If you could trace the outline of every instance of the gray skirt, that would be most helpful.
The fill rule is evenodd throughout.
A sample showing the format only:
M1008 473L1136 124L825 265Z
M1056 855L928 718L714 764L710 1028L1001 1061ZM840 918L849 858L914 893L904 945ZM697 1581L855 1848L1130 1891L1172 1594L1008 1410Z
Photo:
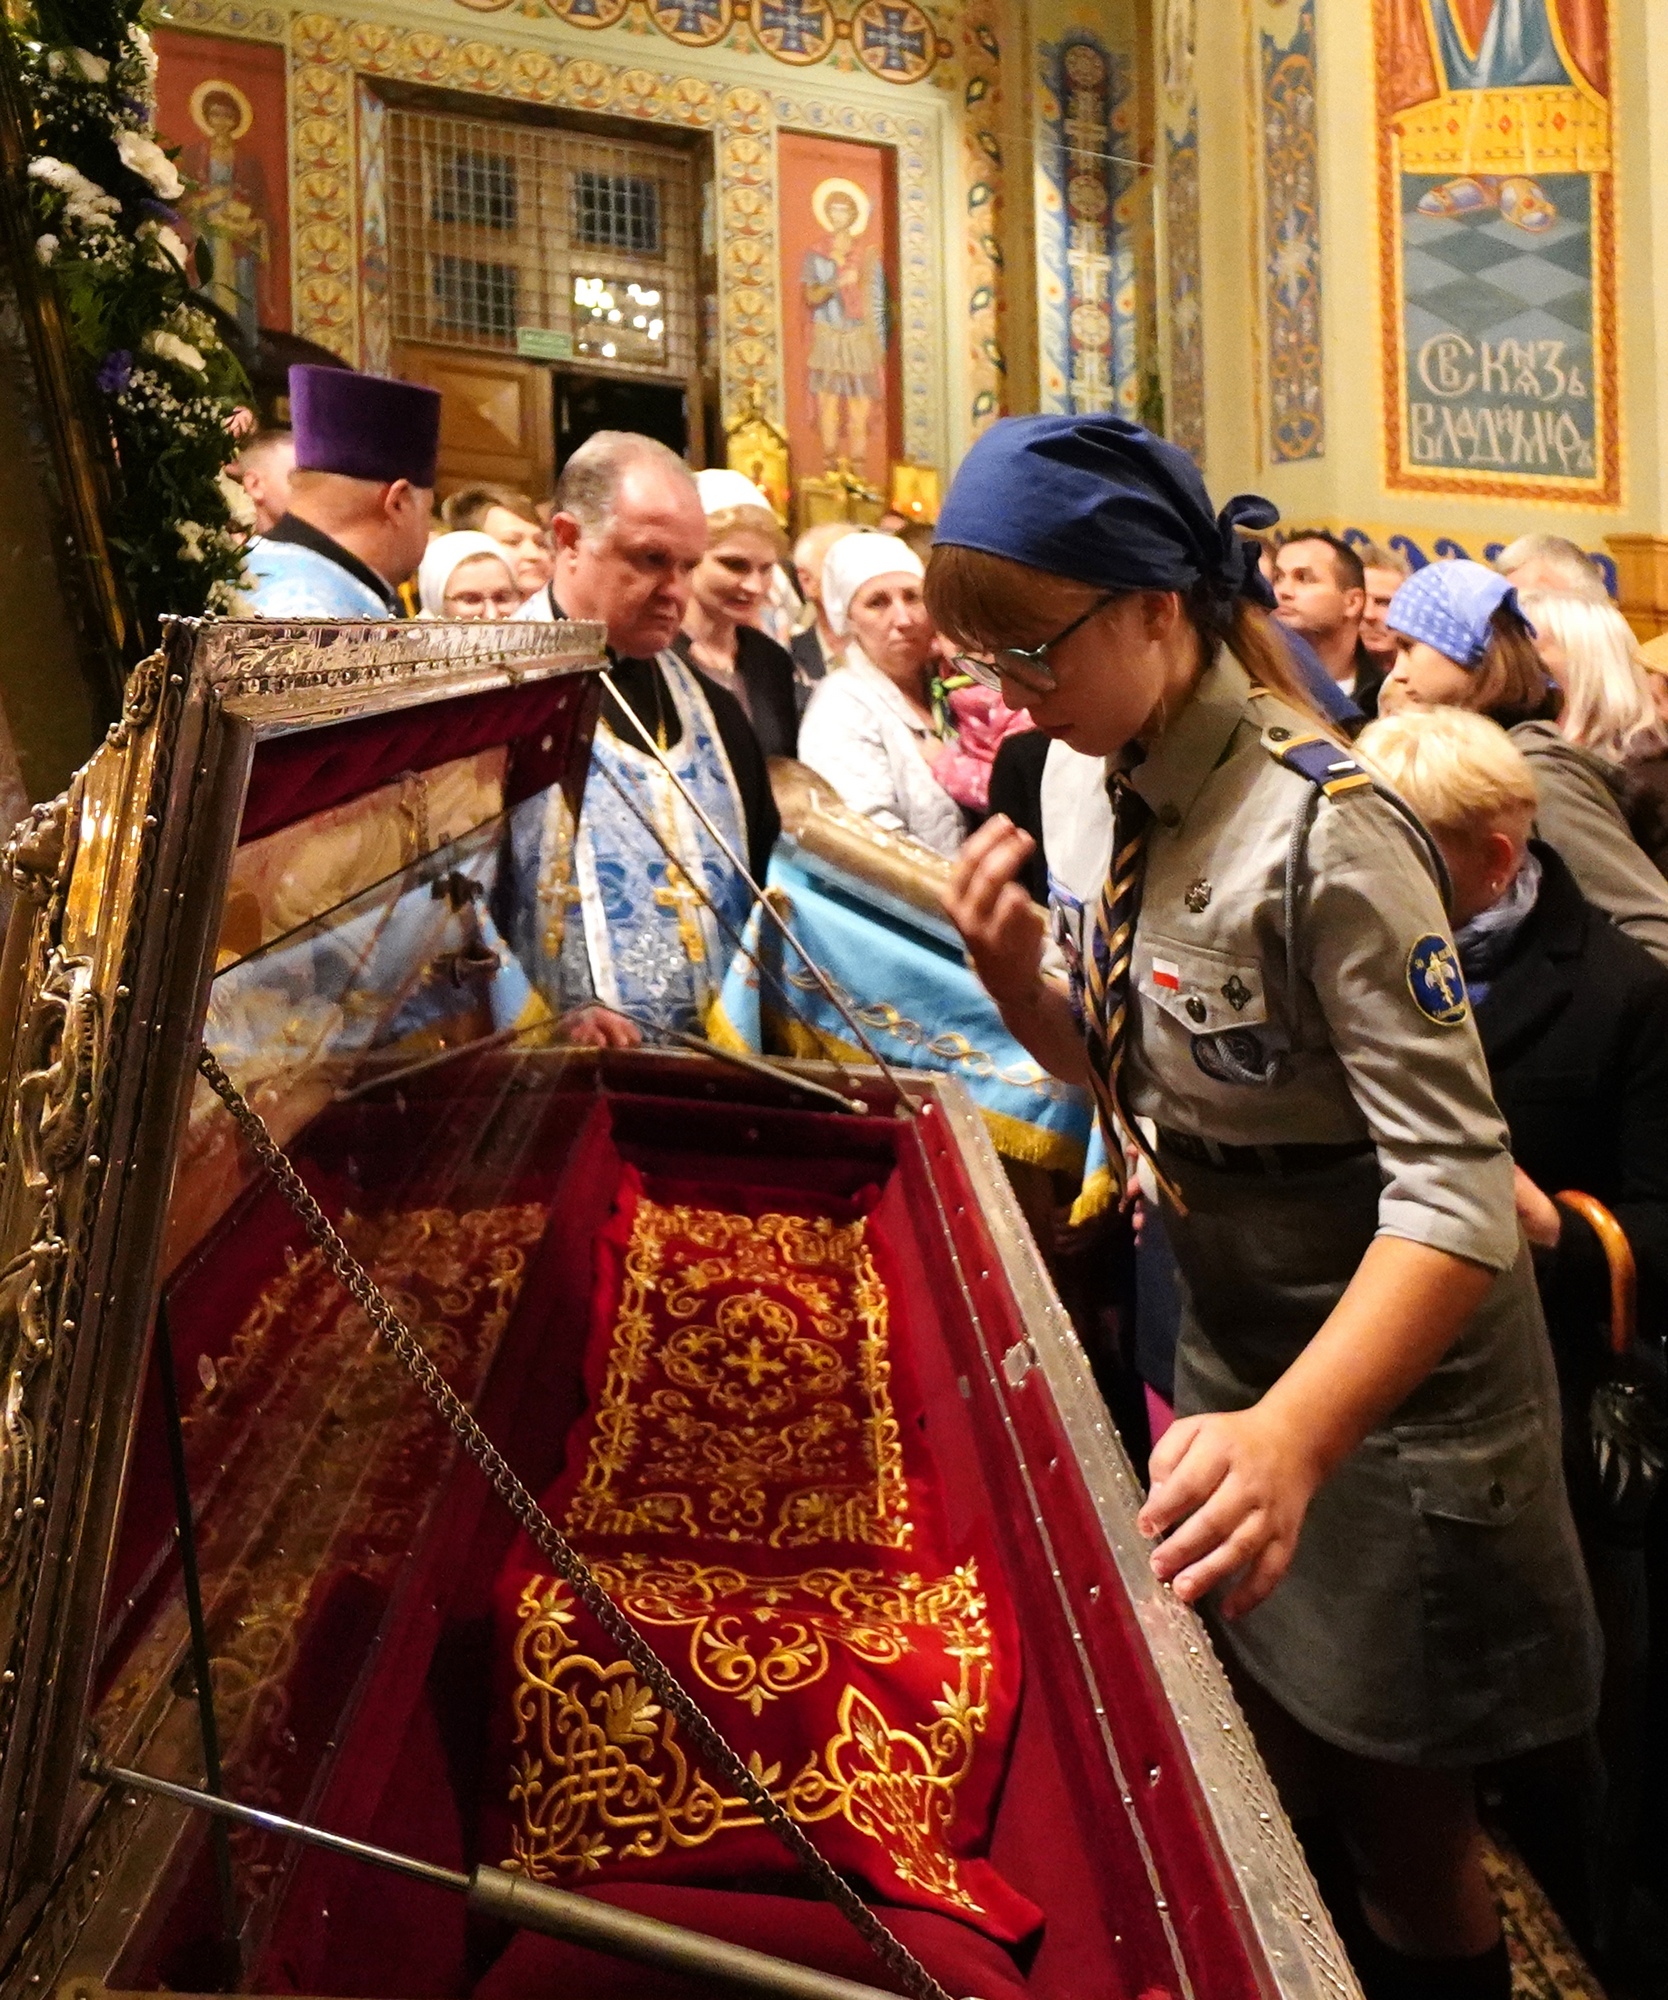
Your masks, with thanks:
M1570 1737L1591 1725L1597 1709L1602 1647L1562 1477L1556 1379L1527 1249L1500 1278L1443 1360L1312 1498L1290 1571L1257 1610L1216 1627L1248 1673L1298 1722L1326 1742L1362 1756L1422 1767L1471 1767ZM1174 1389L1178 1415L1248 1408L1283 1373L1333 1310L1376 1232L1381 1176L1371 1154L1355 1163L1282 1177L1235 1175L1165 1157L1189 1211L1163 1217L1182 1276L1183 1310Z

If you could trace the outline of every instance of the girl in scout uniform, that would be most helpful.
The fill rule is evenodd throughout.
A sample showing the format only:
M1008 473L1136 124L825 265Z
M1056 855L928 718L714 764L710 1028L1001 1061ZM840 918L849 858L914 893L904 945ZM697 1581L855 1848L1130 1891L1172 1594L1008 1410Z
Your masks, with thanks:
M1513 1171L1444 915L1439 862L1400 803L1378 791L1306 704L1261 608L1271 600L1238 524L1269 525L1273 508L1244 498L1215 515L1191 459L1122 418L1101 416L1011 419L990 429L965 459L940 521L927 584L933 618L1045 733L1104 762L1112 804L1111 867L1063 931L1071 990L1045 977L1043 925L1015 880L1033 843L1001 817L986 822L958 856L948 908L1015 1036L1056 1075L1095 1091L1115 1161L1129 1144L1148 1156L1185 1286L1174 1426L1155 1448L1143 1529L1158 1538L1153 1568L1187 1602L1211 1595L1274 1757L1323 1787L1355 1864L1361 1903L1339 1914L1371 1994L1506 1995L1510 1972L1479 1854L1471 1770L1588 1728L1598 1700L1597 1633L1560 1475L1555 1377L1513 1202Z

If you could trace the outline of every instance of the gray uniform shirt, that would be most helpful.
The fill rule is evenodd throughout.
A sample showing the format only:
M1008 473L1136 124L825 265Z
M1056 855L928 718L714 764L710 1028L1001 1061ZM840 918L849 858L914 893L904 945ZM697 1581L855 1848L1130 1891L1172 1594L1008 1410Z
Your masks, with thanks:
M1125 1076L1131 1111L1162 1126L1228 1145L1371 1142L1384 1179L1378 1229L1504 1271L1518 1256L1512 1161L1452 947L1439 890L1424 846L1395 807L1370 787L1318 798L1310 779L1279 761L1293 739L1315 734L1313 721L1253 688L1241 664L1225 653L1132 777L1154 814L1131 973L1132 1003ZM1092 923L1101 883L1058 883L1056 933L1070 960L1074 942L1067 898L1075 895ZM1285 890L1295 830L1313 811L1295 875L1299 890L1289 938ZM1045 782L1045 825L1050 791L1078 772L1051 757ZM1082 854L1106 850L1086 826Z

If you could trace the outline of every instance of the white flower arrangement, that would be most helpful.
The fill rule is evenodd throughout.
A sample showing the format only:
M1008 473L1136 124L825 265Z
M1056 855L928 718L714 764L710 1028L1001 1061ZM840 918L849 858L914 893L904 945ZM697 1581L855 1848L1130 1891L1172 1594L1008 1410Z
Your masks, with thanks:
M217 482L231 518L240 530L252 531L256 522L256 512L254 504L240 481L232 477L229 471L221 470Z
M137 18L142 0L106 0L82 16L87 43L44 42L10 14L0 13L0 34L7 35L33 108L36 156L28 162L35 258L57 290L74 350L103 400L121 510L109 539L147 636L163 613L246 613L241 590L243 536L253 524L252 503L224 469L236 449L228 419L250 393L212 315L196 305L191 290L191 254L171 205L186 187L156 131L157 52Z
M176 200L185 190L177 169L160 146L152 139L132 129L121 129L115 135L118 152L124 164L148 181L159 197L166 201Z
M151 38L142 26L135 22L129 33L128 46L140 64L143 76L142 104L148 120L154 116L158 67L158 58Z
M152 219L141 224L137 233L139 240L149 248L152 262L159 268L166 269L171 266L183 274L188 266L189 252L183 240L171 226Z
M147 334L144 344L147 351L193 373L202 374L206 372L206 361L202 351L170 331L159 329Z
M120 209L120 202L70 164L49 155L32 160L27 170L29 178L39 181L65 197L64 223L70 228L90 235L113 232Z

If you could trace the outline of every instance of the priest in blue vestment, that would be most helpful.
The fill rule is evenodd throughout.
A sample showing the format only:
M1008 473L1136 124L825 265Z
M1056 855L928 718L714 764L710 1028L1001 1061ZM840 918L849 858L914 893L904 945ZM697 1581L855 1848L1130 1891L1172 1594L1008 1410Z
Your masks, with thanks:
M441 401L439 393L422 385L340 369L297 364L289 372L291 415L296 454L289 509L267 533L251 541L245 559L253 613L273 619L388 619L401 615L396 587L413 574L426 548L433 509Z

